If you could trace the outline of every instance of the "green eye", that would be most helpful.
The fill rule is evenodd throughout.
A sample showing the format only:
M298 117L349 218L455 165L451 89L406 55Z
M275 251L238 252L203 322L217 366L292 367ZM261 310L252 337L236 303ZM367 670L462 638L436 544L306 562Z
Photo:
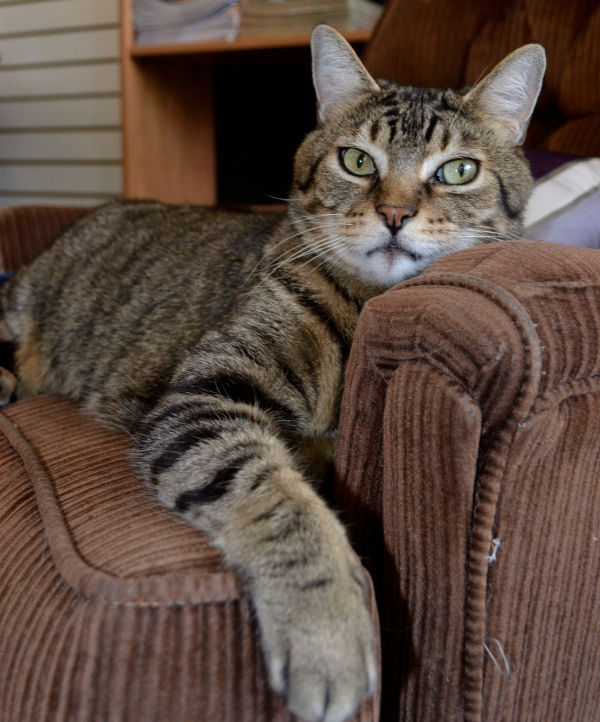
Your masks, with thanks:
M443 183L455 185L468 183L476 176L478 169L478 164L476 160L465 158L461 158L449 161L437 170L434 177L439 181Z
M368 176L376 173L376 167L374 162L368 154L356 148L345 148L340 151L341 160L346 170L354 175L361 176Z

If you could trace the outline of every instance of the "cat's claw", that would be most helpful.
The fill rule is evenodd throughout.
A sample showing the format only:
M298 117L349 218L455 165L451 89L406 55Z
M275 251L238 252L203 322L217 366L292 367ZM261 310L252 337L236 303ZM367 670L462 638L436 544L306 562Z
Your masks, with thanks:
M321 653L315 664L324 665L320 669L306 666L290 666L283 694L291 711L309 722L342 722L350 717L357 709L362 700L374 692L376 682L375 663L369 664L369 654L365 654L360 639L354 641L354 650L343 660L336 656L329 660Z
M374 693L377 686L377 668L374 652L374 638L371 620L365 605L363 593L353 578L349 585L341 583L296 594L290 602L286 615L288 622L281 625L275 618L279 615L271 608L267 618L258 612L266 660L272 687L285 698L289 709L307 722L344 722L356 711L362 700ZM307 594L313 594L313 599L302 598Z

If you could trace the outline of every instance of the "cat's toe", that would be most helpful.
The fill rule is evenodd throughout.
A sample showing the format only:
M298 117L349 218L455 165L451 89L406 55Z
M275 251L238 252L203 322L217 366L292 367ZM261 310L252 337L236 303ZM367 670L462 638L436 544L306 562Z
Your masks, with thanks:
M290 710L308 722L342 722L350 717L357 709L363 699L373 693L376 683L375 665L369 652L361 651L360 641L356 639L355 649L351 652L346 648L346 657L343 661L337 654L329 655L330 650L321 649L309 668L305 663L297 667L291 665L284 694Z
M290 710L308 722L343 722L356 711L362 700L374 692L377 685L377 668L374 651L374 636L371 621L361 593L340 586L310 603L305 599L294 599L289 620L285 626L266 622L263 628L263 644L272 686L283 695Z

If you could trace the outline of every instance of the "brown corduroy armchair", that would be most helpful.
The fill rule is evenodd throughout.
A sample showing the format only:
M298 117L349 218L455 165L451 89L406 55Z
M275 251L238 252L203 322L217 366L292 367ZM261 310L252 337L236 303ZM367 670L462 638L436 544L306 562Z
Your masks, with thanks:
M599 716L600 681L600 254L588 249L525 241L491 245L446 256L420 276L371 301L361 317L348 370L332 495L375 582L382 638L382 720L479 720L589 722ZM247 604L237 584L207 540L148 499L129 468L127 439L90 421L70 402L40 397L15 404L0 414L0 717L5 722L53 720L249 722L290 719L281 702L268 690ZM600 10L595 2L559 3L392 0L365 55L373 74L419 85L456 86L472 80L516 46L535 39L546 46L550 60L545 92L529 138L538 146L566 152L600 155ZM6 268L18 268L82 212L78 208L16 208L0 212L0 247ZM379 714L379 696L364 704L357 719L375 721Z

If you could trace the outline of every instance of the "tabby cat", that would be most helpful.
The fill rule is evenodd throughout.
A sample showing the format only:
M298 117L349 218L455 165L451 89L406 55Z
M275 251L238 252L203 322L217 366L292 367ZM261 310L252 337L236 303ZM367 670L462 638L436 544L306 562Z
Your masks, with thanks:
M365 605L365 580L341 525L316 492L311 448L329 449L335 435L346 361L359 311L367 298L419 272L444 253L478 244L518 236L532 178L520 149L546 67L543 48L532 44L515 51L470 91L422 90L372 79L351 48L333 29L321 24L312 34L313 73L318 105L318 127L306 137L296 154L292 195L285 216L249 214L139 201L112 202L84 217L8 284L2 294L1 337L16 343L17 395L56 393L78 401L97 418L132 435L136 469L160 502L209 534L243 582L253 608L271 684L302 719L334 721L346 719L377 686L373 632ZM14 390L4 375L5 397Z

